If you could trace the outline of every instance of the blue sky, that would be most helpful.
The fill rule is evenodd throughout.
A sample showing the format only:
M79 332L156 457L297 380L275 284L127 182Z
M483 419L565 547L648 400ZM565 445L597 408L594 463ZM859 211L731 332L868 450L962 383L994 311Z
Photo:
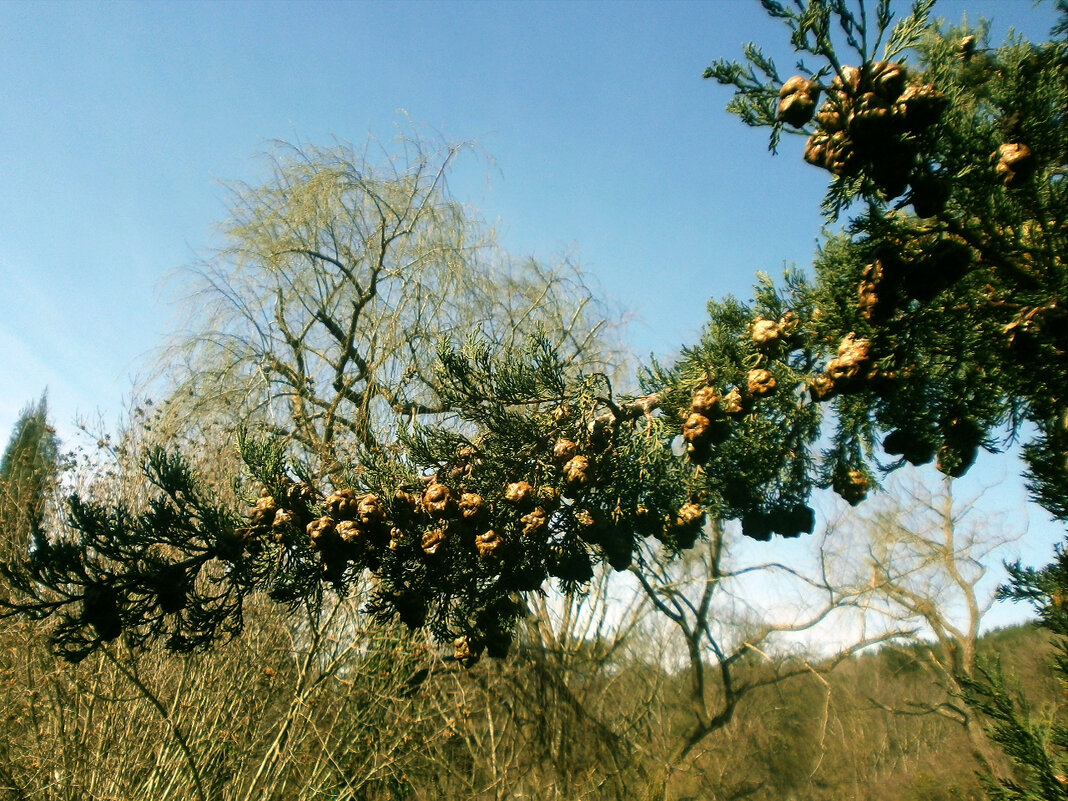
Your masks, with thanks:
M670 353L695 337L703 322L706 298L732 292L747 298L755 270L780 274L784 263L809 263L820 229L818 202L825 187L824 173L800 162L800 141L788 140L775 160L767 153L765 134L748 130L722 110L729 94L699 76L712 58L737 55L748 39L767 44L786 75L793 59L778 46L784 37L753 0L630 2L164 2L0 2L0 144L0 436L6 437L20 409L46 387L59 432L69 435L76 415L116 420L132 379L172 324L162 280L215 243L213 225L226 216L224 180L256 181L262 165L256 158L272 139L320 143L388 138L409 119L423 134L476 142L493 160L470 158L451 177L455 195L481 210L509 251L552 259L565 253L584 265L601 291L634 316L628 340L639 356ZM1046 36L1054 15L1051 2L942 0L935 12L948 19L991 17L997 32L1012 24L1034 39Z

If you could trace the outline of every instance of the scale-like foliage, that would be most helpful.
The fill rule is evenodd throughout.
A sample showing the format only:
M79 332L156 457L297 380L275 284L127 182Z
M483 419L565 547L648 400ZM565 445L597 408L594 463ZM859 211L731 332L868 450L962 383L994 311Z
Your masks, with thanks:
M1011 690L998 664L985 665L979 675L965 683L967 703L988 718L990 737L1005 753L1013 767L1012 776L996 776L989 772L980 775L988 798L998 801L1052 801L1065 797L1065 773L1068 768L1068 728L1031 709L1026 698ZM1056 678L1062 687L1068 687L1068 555L1060 545L1052 563L1041 569L1024 568L1019 563L1009 566L1010 583L999 590L1000 597L1030 604L1038 616L1038 624L1053 636L1056 657L1052 666Z
M915 2L910 15L893 26L885 3L868 16L864 4L799 0L791 7L773 3L772 14L786 21L796 51L819 58L822 64L780 84L765 69L767 60L746 50L747 65L719 61L705 75L735 87L734 103L751 124L758 108L777 101L772 137L787 129L808 136L803 158L832 175L824 206L831 221L853 210L843 233L829 238L816 257L812 302L819 313L801 325L827 353L851 334L869 345L871 369L844 393L831 388L837 426L823 479L854 469L871 473L879 452L918 464L937 457L941 470L956 477L968 469L980 447L994 448L999 435L1019 436L1026 420L1039 432L1025 448L1033 496L1057 517L1068 516L1064 488L1068 483L1068 424L1065 387L1068 272L1068 191L1066 187L1068 68L1064 35L1039 46L1017 39L991 49L984 30L937 29L928 22L932 2ZM755 69L769 76L762 89L754 86Z

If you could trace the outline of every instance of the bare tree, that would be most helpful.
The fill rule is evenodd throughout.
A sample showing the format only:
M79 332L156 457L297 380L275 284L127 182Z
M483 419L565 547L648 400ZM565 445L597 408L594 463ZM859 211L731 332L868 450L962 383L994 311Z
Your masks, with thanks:
M744 564L727 555L739 551L722 522L712 522L707 539L678 560L658 548L648 547L631 571L660 620L671 621L667 655L680 667L677 703L686 722L660 743L661 751L652 762L659 768L650 772L645 798L662 801L672 777L693 758L709 737L730 724L743 700L755 691L801 676L827 674L851 655L873 644L895 637L897 632L885 631L872 638L858 632L844 643L837 643L832 653L813 656L790 639L803 635L817 636L823 623L833 624L838 614L852 609L857 600L854 591L835 586L828 578L826 556L822 543L816 549L815 564L809 567L776 561L756 561ZM747 785L732 788L741 797L759 788ZM763 588L754 592L754 578Z
M782 683L808 676L820 701L809 709L814 719L826 715L830 685L821 678L856 651L893 635L885 631L870 639L859 633L818 654L796 642L797 637L818 638L821 625L835 626L837 614L850 611L857 598L828 582L820 540L812 540L813 565L744 559L743 538L718 523L709 529L707 540L680 557L650 539L630 572L597 572L587 593L536 595L516 650L505 664L474 667L466 676L468 703L481 709L461 730L474 761L492 744L495 797L525 797L556 801L563 799L661 799L688 787L687 773L698 773L724 797L738 797L764 790L762 779L738 775L738 759L724 752L742 740L727 731L743 702L763 703ZM794 753L795 761L817 765L819 753Z
M917 477L910 482L897 481L894 488L848 524L857 530L848 540L856 550L851 559L854 591L864 600L862 606L867 624L875 629L890 626L910 632L889 645L930 673L937 691L927 697L889 706L873 698L873 702L897 714L941 716L964 727L977 759L987 768L994 753L984 733L982 724L961 699L963 681L972 678L976 669L976 650L983 618L994 602L994 583L984 582L992 559L1023 532L982 515L976 505L978 495L961 501L954 496L952 481L944 477L934 491Z
M649 674L636 672L631 657L635 635L639 635L648 603L607 566L597 569L586 592L555 593L533 597L506 686L513 702L521 712L526 750L536 755L532 777L537 797L548 799L586 798L631 798L634 781L645 781L648 768L641 756L640 744L648 733L649 717L660 685L655 665Z

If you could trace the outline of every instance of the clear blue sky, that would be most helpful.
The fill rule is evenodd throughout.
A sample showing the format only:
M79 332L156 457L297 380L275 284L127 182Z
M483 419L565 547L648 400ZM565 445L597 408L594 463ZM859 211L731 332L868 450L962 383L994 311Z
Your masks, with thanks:
M496 164L470 159L452 178L455 194L482 210L510 251L549 257L567 253L586 266L603 292L635 315L629 341L639 355L670 353L694 337L704 321L705 299L730 292L747 297L756 269L779 274L785 262L808 263L821 228L817 208L825 174L800 162L800 141L788 140L776 160L767 153L765 134L747 130L723 111L727 91L699 77L712 58L739 55L743 41L766 42L787 75L793 59L778 46L784 37L753 0L629 2L74 2L0 2L0 274L0 436L5 439L20 409L46 387L60 432L68 435L76 415L117 418L131 379L168 329L171 311L161 292L161 279L213 245L213 224L226 216L224 179L257 180L257 155L275 138L316 143L391 137L403 110L427 134L478 142ZM1033 38L1046 36L1054 15L1051 2L942 0L935 11L950 21L987 16L1001 33L1011 24Z

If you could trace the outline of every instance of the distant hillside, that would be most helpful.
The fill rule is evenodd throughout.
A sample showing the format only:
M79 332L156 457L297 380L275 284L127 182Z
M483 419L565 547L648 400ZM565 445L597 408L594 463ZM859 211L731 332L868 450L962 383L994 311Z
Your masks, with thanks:
M936 676L926 665L923 644L903 648L890 646L855 657L840 666L825 680L813 675L754 693L723 736L710 744L678 791L677 797L700 799L737 798L819 801L952 801L981 798L972 745L956 718L964 709L939 686ZM1036 713L1060 714L1063 698L1047 666L1052 650L1047 633L1028 623L988 632L980 642L981 661L999 663L1010 685L1023 690Z

